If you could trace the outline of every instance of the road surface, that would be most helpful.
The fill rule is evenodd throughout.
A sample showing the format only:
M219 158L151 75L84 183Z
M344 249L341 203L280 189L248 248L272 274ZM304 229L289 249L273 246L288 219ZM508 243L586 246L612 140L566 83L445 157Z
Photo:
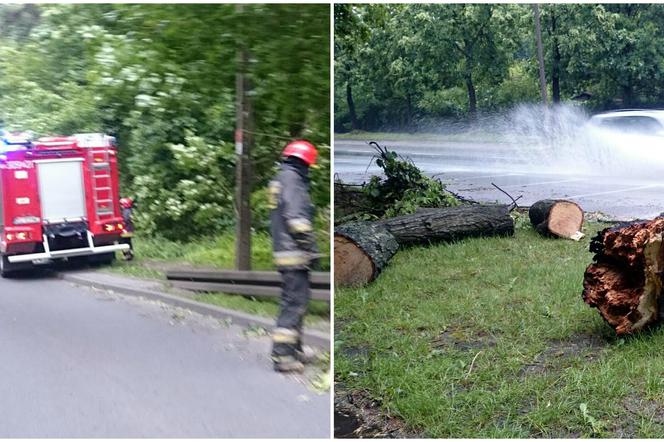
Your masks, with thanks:
M664 182L661 178L660 164L646 164L617 157L596 158L568 152L556 157L556 161L545 151L498 143L447 141L394 141L384 140L379 143L412 160L422 170L446 183L451 191L479 201L496 201L511 203L510 199L490 184L494 183L515 197L522 196L518 204L527 206L543 198L563 198L575 201L586 211L601 211L612 218L624 220L637 218L650 219L664 211ZM334 161L335 173L342 181L350 183L361 183L368 180L369 175L380 173L380 169L370 159L375 153L366 141L352 140L334 140Z
M36 276L0 281L0 430L0 438L23 437L113 437L164 437L327 438L330 433L330 395L315 393L305 376L281 375L272 371L269 359L269 338L249 335L239 327L158 303L75 286L45 273Z

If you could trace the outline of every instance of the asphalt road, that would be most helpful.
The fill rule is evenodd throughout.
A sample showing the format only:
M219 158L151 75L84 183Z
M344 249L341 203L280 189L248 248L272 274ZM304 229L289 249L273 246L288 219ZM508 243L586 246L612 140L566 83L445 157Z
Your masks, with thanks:
M568 149L555 152L555 148L469 141L397 141L383 140L379 143L410 159L425 172L440 179L455 193L480 201L497 201L509 203L510 199L490 184L495 183L514 197L522 196L518 204L527 206L543 198L563 198L575 201L586 211L600 211L615 219L652 218L664 211L663 181L664 161L639 150L637 146L623 151ZM370 160L375 153L366 141L350 140L334 140L334 161L335 173L343 182L358 183L366 181L370 175L380 173L380 169Z
M305 376L282 375L272 372L269 357L269 338L249 335L242 328L158 303L75 286L44 273L40 276L13 280L0 280L0 438L19 437L162 437L327 438L330 433L330 395L315 393Z

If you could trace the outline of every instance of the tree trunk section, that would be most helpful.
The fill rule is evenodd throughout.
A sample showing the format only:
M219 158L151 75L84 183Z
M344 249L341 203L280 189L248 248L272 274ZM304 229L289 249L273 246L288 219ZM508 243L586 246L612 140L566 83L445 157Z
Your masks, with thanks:
M469 102L469 115L472 120L476 117L477 109L477 103L475 87L473 81L471 72L467 72L466 77L466 83Z
M469 237L490 236L508 236L514 234L514 224L507 205L467 205L463 206L443 208L381 220L373 224L386 228L394 236L400 245L426 244L439 241L452 241Z
M334 237L334 275L335 285L342 287L358 287L373 281L380 273L398 249L399 245L393 236L384 228L368 223L352 223L335 228Z
M551 17L551 29L553 49L552 72L552 99L553 103L560 103L560 74L561 58L557 33L557 27L555 9L552 8Z
M346 86L346 93L347 103L351 120L351 130L355 130L359 129L359 126L354 102L352 94L352 89L350 81L347 81Z
M618 226L601 231L591 242L590 251L595 253L594 262L588 266L584 275L583 300L592 307L596 307L609 325L614 328L617 334L628 334L636 332L659 320L659 300L663 291L662 276L664 269L664 250L662 246L662 235L664 231L664 218L656 218L655 220Z
M624 108L628 108L632 107L634 99L633 94L633 90L631 86L632 85L625 85L622 87L623 95L623 106Z
M529 216L531 223L539 233L545 236L552 236L573 239L578 241L585 235L581 233L584 217L583 210L575 203L571 201L561 200L552 200L541 200L532 205L529 211Z
M413 107L412 100L413 102L412 96L409 91L406 95L406 105L407 105L405 117L402 124L403 124L402 128L409 132L409 133L413 131Z
M465 60L465 80L469 103L469 116L471 120L475 120L477 109L477 104L476 91L472 75L472 71L474 62L473 51L473 43L467 39L464 39L464 45L462 50Z
M541 27L539 5L537 4L533 4L533 9L535 25L535 31L538 59L539 69L540 91L543 104L547 105L547 99L546 76L545 71L543 49Z

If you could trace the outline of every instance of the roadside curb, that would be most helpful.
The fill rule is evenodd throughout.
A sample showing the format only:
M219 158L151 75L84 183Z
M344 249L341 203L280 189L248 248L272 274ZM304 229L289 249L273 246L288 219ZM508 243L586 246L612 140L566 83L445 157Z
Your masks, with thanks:
M139 297L161 302L222 320L230 319L233 324L245 327L254 326L261 326L270 331L274 326L274 320L259 316L203 303L154 290L134 287L124 284L99 281L87 276L75 273L56 272L56 276L60 279L76 284L89 287L113 291L127 295ZM303 333L304 343L330 352L330 336L320 331L314 330L308 330Z

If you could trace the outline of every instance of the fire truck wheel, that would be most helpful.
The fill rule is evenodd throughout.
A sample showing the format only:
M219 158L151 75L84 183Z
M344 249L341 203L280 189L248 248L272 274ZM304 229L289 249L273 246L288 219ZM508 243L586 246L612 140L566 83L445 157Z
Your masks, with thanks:
M97 255L89 256L88 261L90 265L110 265L116 259L114 251L113 253L106 253Z
M0 276L3 278L8 278L12 276L13 275L15 270L12 268L12 264L8 262L8 257L4 255L0 255Z

